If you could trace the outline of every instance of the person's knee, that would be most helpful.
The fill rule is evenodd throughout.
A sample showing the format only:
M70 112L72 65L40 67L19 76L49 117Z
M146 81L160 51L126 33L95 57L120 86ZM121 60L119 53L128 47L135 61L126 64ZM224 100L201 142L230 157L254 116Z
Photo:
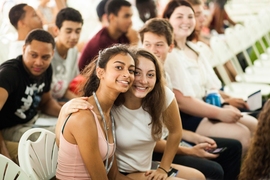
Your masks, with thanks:
M256 130L257 129L258 121L257 119L251 116L248 116L249 120L250 118L250 123L251 125L250 126L251 136L253 136L253 134Z
M203 173L198 170L194 168L189 167L175 164L172 164L171 166L176 169L178 170L177 177L180 178L188 179L193 180L204 180L206 179Z
M191 179L198 180L205 180L206 179L202 172L199 171L195 169L194 168L193 175L194 178Z
M240 142L242 146L243 152L247 152L246 151L248 148L250 144L251 134L250 130L247 128L243 128L237 133L239 133L238 135L238 139Z

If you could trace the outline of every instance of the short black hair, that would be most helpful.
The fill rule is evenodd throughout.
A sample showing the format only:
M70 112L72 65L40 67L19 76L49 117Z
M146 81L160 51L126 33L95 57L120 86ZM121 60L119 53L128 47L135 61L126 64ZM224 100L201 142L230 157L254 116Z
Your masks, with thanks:
M71 21L81 23L83 24L83 19L81 14L80 13L80 12L73 8L67 7L68 8L61 9L58 13L56 17L56 26L60 29L62 26L64 21Z
M100 22L102 19L102 17L105 13L106 15L105 10L105 6L108 1L109 0L101 0L98 4L96 8L97 15L99 19Z
M18 29L18 21L24 18L25 17L25 13L26 13L24 9L23 8L28 5L24 3L20 3L22 4L18 4L12 7L9 12L9 17L10 23L16 28L14 29Z
M42 29L34 29L36 30L32 30L27 36L25 41L25 45L31 44L32 41L35 40L42 42L53 44L52 45L53 50L55 47L55 41L52 35L48 32Z
M117 16L122 6L131 7L131 3L125 0L110 0L106 3L105 7L105 11L108 16L111 14L113 14Z

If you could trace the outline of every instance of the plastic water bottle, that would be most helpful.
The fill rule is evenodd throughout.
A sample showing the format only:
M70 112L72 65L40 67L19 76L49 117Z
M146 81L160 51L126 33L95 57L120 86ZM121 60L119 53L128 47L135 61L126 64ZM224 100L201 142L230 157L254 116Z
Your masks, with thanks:
M207 93L205 101L207 101L205 102L211 104L215 106L221 107L221 99L219 94L217 90L209 90Z

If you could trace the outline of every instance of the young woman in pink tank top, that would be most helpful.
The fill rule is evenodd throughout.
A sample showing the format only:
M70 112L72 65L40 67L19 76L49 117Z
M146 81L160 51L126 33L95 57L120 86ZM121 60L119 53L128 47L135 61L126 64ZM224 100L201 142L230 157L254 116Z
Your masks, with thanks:
M172 160L181 138L181 134L182 130L181 126L181 122L177 105L172 92L165 87L161 68L155 56L146 50L138 49L135 53L137 57L138 61L136 65L135 78L133 84L127 92L120 95L115 102L115 106L111 109L115 119L117 127L116 131L117 141L117 150L116 154L119 171L128 178L135 180L148 180L152 179L167 180L179 180L183 178L188 179L205 179L202 173L194 169L183 166L172 164ZM166 150L160 163L159 168L152 167L152 171L151 169L152 154L154 146L160 139L163 134L163 126L166 126L168 131L167 142L165 146L164 144ZM67 103L62 109L69 109L66 107L70 104L75 105L75 103L87 105L83 99L80 103L77 98ZM178 173L172 173L175 169L179 171ZM174 170L171 167L175 168Z
M88 97L87 103L88 102L93 105L93 110L83 109L77 112L70 114L68 118L61 118L60 115L56 127L56 140L59 147L58 159L58 163L56 175L56 179L81 179L104 180L108 179L107 174L108 172L110 175L110 179L130 179L118 172L114 157L115 145L114 120L110 113L112 107L119 94L127 91L133 82L134 78L135 64L135 59L133 54L126 46L120 45L116 45L99 52L98 58L90 64L82 71L87 80L82 89L82 95Z

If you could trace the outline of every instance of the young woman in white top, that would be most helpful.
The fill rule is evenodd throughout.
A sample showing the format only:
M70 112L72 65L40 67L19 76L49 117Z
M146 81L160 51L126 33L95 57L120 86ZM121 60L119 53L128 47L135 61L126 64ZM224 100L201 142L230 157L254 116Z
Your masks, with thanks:
M183 166L171 165L172 161L177 150L182 133L181 119L180 118L176 101L173 92L164 86L163 72L159 63L155 56L146 50L140 49L135 53L138 59L138 63L136 65L134 82L130 89L125 94L121 94L117 100L112 110L116 124L116 133L117 145L116 154L119 172L126 174L133 179L166 179L168 174L164 172L169 172L171 166L179 169L178 177L189 179L204 179L203 175L194 169L188 168ZM148 171L151 167L152 157L153 150L157 141L161 138L164 128L168 131L167 143L165 149L164 154L159 167L156 170Z
M196 45L189 41L193 39L194 34L195 24L194 12L191 6L188 2L180 0L172 0L167 5L163 14L163 18L167 18L173 27L174 29L175 43L175 47L171 53L168 56L164 66L166 71L170 76L172 83L173 89L178 105L181 110L182 123L184 128L206 136L231 138L239 140L243 147L243 152L245 152L249 145L250 138L257 125L257 120L250 116L241 114L239 110L231 106L226 105L222 108L210 105L202 101L203 97L206 95L206 91L212 89L220 89L221 85L215 75L212 69L199 51L197 51ZM208 120L210 119L217 119L215 120Z

